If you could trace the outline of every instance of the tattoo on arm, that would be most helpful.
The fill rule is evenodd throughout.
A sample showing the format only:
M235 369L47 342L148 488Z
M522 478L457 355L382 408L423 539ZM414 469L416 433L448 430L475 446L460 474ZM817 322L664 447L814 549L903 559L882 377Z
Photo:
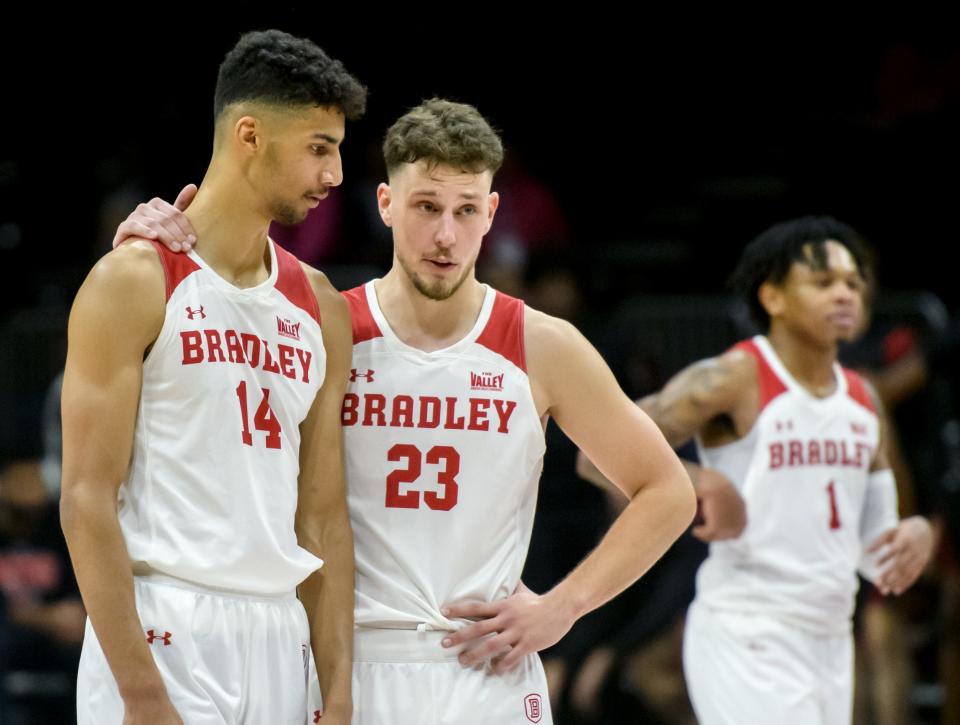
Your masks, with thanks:
M730 371L722 364L712 360L698 363L679 374L659 393L643 399L639 404L656 423L672 446L681 445L690 439L704 424L717 415L723 413L718 397L724 385L730 381Z

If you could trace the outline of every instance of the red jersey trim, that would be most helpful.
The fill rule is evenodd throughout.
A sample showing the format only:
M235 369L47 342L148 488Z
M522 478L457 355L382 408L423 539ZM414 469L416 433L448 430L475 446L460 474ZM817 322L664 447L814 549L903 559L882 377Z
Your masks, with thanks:
M862 378L859 374L847 369L842 369L847 382L847 395L874 415L878 414L872 398L868 391Z
M171 251L160 242L151 240L158 254L164 270L166 290L166 302L170 299L174 291L184 279L194 272L200 269L199 265L191 259L184 253L176 253Z
M779 377L773 369L759 348L753 340L745 340L735 344L734 349L742 350L754 356L757 361L758 382L760 395L760 401L758 413L777 397L787 391L787 386Z
M321 317L314 290L299 260L291 253L283 249L274 242L275 256L278 268L275 289L285 297L294 305L309 314L317 323L321 325Z
M495 291L496 297L488 320L476 343L485 347L507 359L523 371L527 372L525 357L524 338L524 305L523 301Z
M341 293L347 301L350 310L353 334L353 345L378 337L382 337L382 333L373 317L366 295L365 285L362 285Z

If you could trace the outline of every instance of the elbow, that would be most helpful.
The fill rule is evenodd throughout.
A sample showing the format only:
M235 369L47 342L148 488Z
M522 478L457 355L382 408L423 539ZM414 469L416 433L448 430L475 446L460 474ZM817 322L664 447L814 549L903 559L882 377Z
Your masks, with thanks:
M591 473L592 464L585 454L581 451L578 450L576 457L576 463L575 468L577 475L581 478L589 481L592 480Z
M61 528L68 541L75 530L80 519L79 508L80 508L75 491L75 486L70 486L64 485L61 490L59 505L59 515Z
M72 480L64 479L59 502L60 525L68 544L78 531L94 522L98 523L116 517L117 513L116 493L81 480Z
M697 497L691 479L682 467L675 483L671 488L673 496L673 509L675 517L681 532L687 529L694 521L697 514L698 506Z

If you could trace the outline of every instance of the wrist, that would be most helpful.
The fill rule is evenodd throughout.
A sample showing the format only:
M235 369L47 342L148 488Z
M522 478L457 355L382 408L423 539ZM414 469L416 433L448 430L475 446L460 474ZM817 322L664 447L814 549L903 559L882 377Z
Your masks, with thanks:
M577 591L564 580L542 596L545 601L558 616L571 624L589 610L586 596L581 592Z

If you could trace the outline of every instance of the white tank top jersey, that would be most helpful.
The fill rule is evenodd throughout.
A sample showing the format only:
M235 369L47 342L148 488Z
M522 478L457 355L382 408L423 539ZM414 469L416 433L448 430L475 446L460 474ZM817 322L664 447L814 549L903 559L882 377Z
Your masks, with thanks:
M879 445L880 426L875 407L859 375L835 364L836 391L827 398L815 398L789 374L766 338L759 336L735 346L757 358L761 411L747 436L731 444L710 448L696 441L702 465L719 471L735 483L746 501L748 524L739 539L711 543L709 555L697 574L697 599L710 606L744 613L756 612L776 616L813 632L828 634L848 632L858 583L856 573L862 554L860 522L870 470Z
M342 411L348 496L356 553L356 625L362 627L455 630L456 624L439 613L442 605L464 599L494 601L511 595L518 584L530 540L545 443L543 427L536 410L526 370L523 336L524 303L488 288L476 323L465 337L447 348L427 353L402 343L390 328L379 307L373 282L344 293L351 309L354 336L353 367Z
M300 425L308 412L327 370L316 297L297 258L268 241L271 258L269 279L254 287L240 290L218 275L196 253L174 254L155 242L165 272L167 304L162 330L143 364L143 378L129 478L120 488L120 521L135 574L167 575L210 588L257 594L287 593L323 563L298 545L293 527L298 495Z

